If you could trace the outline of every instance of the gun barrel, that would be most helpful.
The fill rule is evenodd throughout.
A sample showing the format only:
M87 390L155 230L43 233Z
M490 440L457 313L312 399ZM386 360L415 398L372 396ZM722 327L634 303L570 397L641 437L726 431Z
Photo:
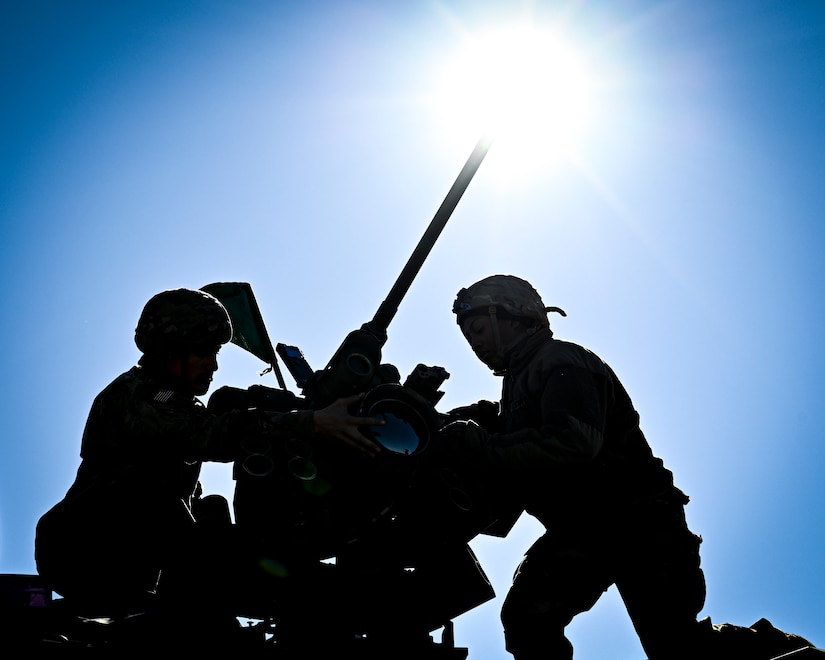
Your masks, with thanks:
M397 312L400 302L404 297L440 234L487 153L492 143L492 139L485 136L479 140L426 230L390 291L371 321L364 324L363 328L378 338L382 345L386 339L386 330Z

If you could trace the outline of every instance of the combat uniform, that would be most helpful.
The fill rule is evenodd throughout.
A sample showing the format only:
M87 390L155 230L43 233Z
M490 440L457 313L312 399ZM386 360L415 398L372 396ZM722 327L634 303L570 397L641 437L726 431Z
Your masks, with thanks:
M232 462L237 456L240 439L266 433L270 438L284 438L312 433L312 411L273 413L262 411L234 411L217 415L209 412L197 397L176 391L168 376L137 365L114 380L94 400L84 432L81 449L82 460L75 479L66 496L40 519L37 529L35 554L39 573L49 580L55 591L101 608L134 607L146 593L152 593L167 578L178 581L177 571L198 572L198 562L215 549L199 543L196 520L198 479L202 461ZM208 583L208 576L195 575Z
M574 616L591 608L610 585L617 586L645 649L651 659L690 657L697 631L696 616L704 604L705 584L699 558L700 538L687 529L683 508L689 499L673 484L671 472L654 456L639 426L639 417L629 397L612 370L595 354L576 344L555 340L550 328L536 328L509 352L498 419L486 429L470 424L458 444L468 450L465 462L482 462L498 480L496 497L527 510L548 529L529 550L517 571L501 612L508 649L518 659L572 659L572 647L563 632Z

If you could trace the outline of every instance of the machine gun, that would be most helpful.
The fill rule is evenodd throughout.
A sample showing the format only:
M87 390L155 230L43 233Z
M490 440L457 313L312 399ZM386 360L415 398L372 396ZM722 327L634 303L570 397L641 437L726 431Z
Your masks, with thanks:
M276 374L281 390L254 385L246 390L222 387L210 397L209 406L216 410L257 407L274 410L319 409L342 397L367 392L354 414L383 417L385 426L365 428L364 432L388 450L386 459L378 461L380 468L367 476L368 492L356 493L358 470L349 456L337 454L320 458L313 448L297 443L289 446L285 462L293 476L301 480L311 499L324 500L324 524L313 526L303 519L299 526L337 537L334 541L351 542L354 515L361 511L371 523L375 513L368 511L374 503L382 513L387 507L376 492L381 481L387 480L387 486L397 487L399 472L409 471L416 458L425 452L441 422L434 407L443 394L438 388L450 375L443 367L419 364L402 384L396 367L381 362L381 350L387 339L387 330L401 302L489 149L491 141L483 137L475 147L387 296L371 320L349 334L323 370L315 371L309 366L298 347L279 343L276 349L303 393L300 398L287 390L261 314L250 285L243 283L212 283L201 288L222 301L232 317L235 331L232 341L264 360ZM270 510L270 516L262 515L260 500L272 499L258 492L260 482L252 490L256 492L245 503L248 475L261 479L277 471L272 448L249 442L247 446L248 454L237 467L235 512L239 523L250 516L247 510L257 510L252 515L258 523L261 518L284 517ZM329 498L318 493L330 487L329 480L342 471L348 488L338 486ZM294 501L288 505L291 510L307 510L304 506L294 507ZM329 512L329 506L335 506L339 511ZM351 497L341 496L346 489Z
M374 640L390 635L398 640L445 625L454 617L495 596L467 542L493 521L485 508L474 506L457 470L441 461L436 437L446 418L434 408L444 393L438 390L450 374L442 367L419 364L402 384L397 367L381 361L388 328L403 298L490 147L486 137L477 144L390 291L371 320L349 334L323 370L312 370L298 347L279 343L274 350L249 283L219 282L201 287L222 301L231 315L235 332L232 341L264 360L279 380L280 389L255 385L245 389L221 387L209 398L208 407L216 411L255 408L268 410L319 409L345 396L365 392L353 414L384 418L385 425L361 429L387 450L374 459L366 459L327 443L292 440L274 446L253 437L244 441L245 454L235 462L235 519L268 572L275 597L261 606L286 634L311 639L304 622L311 619L328 636L331 628ZM318 605L308 594L319 592L334 602L336 595L346 594L340 607L330 606L331 619L318 623ZM286 389L276 356L280 357L302 391L299 396ZM298 580L279 580L278 575L302 575Z

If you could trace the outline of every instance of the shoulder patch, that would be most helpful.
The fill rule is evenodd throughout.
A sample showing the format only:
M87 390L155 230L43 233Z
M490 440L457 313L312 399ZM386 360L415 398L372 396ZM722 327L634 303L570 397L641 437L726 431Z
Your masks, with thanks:
M167 389L162 389L157 392L153 398L154 402L164 403L169 401L174 395L174 391Z

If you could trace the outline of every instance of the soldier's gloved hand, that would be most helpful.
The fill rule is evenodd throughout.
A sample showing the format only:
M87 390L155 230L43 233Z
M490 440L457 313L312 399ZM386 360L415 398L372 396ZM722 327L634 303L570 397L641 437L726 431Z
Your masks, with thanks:
M485 400L469 405L455 408L446 413L447 417L454 420L472 420L478 423L479 425L488 430L494 428L498 414L498 404L494 402Z
M443 451L459 460L469 462L483 462L487 454L487 434L476 422L469 420L460 420L448 424L441 429L439 433Z
M467 419L463 419L448 423L440 429L439 434L443 440L451 442L460 440L466 432L467 426L472 423Z
M473 404L454 408L447 412L446 416L454 420L465 420L472 419L478 408L478 402Z

